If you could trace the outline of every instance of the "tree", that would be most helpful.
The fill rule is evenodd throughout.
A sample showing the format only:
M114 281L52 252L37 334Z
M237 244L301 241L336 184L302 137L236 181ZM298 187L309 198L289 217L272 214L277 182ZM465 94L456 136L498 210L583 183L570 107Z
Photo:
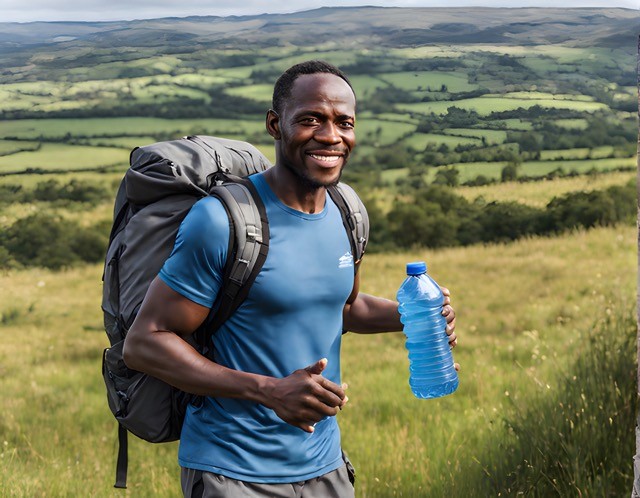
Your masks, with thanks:
M476 220L482 228L482 240L488 242L498 241L503 242L515 240L524 236L536 234L540 224L540 220L542 215L541 210L515 202L505 202L503 203L493 202L486 205L479 215Z
M452 187L458 186L459 182L459 170L453 167L449 167L447 168L440 168L436 173L433 183L439 185L444 185Z
M518 177L519 164L514 161L510 161L506 166L504 166L501 172L501 181L504 182L516 181Z
M415 246L422 247L443 247L455 244L455 235L457 228L453 219L443 213L438 204L425 201L419 204L411 203L397 202L388 216L390 231L395 243L400 247L407 249Z
M92 229L83 229L78 224L62 218L44 213L37 213L15 222L6 232L3 238L3 245L13 259L20 264L26 266L39 266L57 269L71 266L81 261L96 262L102 259L107 243L107 232L99 227ZM7 259L6 253L3 259Z

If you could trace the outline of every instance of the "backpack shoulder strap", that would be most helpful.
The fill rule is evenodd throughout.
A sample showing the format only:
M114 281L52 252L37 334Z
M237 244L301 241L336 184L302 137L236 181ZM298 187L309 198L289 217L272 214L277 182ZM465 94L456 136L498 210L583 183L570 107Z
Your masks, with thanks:
M355 263L354 267L356 271L365 252L369 237L369 218L365 207L360 198L351 187L343 183L340 183L327 189L330 196L339 209L341 213L344 225L350 240Z
M212 308L213 312L207 321L207 332L210 334L219 328L236 310L248 295L250 288L261 269L267 257L269 242L269 226L265 207L253 183L245 178L229 177L234 181L214 187L210 193L222 201L230 220L230 249L228 253L223 282L216 302Z

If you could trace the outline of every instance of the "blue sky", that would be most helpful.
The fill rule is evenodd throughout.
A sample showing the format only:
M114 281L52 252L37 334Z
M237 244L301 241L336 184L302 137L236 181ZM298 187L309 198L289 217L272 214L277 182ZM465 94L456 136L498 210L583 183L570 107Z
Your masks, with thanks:
M556 0L401 0L397 1L385 0L297 0L288 7L288 3L269 0L186 0L179 2L173 0L66 0L62 2L55 2L51 0L0 0L0 21L9 22L52 21L97 21L141 19L164 17L183 17L193 15L216 15L220 16L257 14L264 13L280 13L307 10L322 6L345 6L368 5L404 7L452 7L456 6L517 7L618 7L632 9L640 9L640 0L564 0L560 3Z

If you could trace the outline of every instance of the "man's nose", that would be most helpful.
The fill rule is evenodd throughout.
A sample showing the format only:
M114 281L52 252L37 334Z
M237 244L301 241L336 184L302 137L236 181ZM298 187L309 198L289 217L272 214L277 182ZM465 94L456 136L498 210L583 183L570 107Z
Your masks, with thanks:
M330 122L326 122L316 131L315 139L319 142L331 144L335 144L341 142L342 139L338 127L334 123Z

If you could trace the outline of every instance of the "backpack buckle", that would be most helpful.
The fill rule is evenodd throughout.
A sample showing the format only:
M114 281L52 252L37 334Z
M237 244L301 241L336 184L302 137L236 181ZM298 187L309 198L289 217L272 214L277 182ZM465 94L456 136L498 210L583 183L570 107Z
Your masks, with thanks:
M238 258L232 270L231 274L228 279L238 285L244 284L246 271L249 265L250 261L242 258Z

